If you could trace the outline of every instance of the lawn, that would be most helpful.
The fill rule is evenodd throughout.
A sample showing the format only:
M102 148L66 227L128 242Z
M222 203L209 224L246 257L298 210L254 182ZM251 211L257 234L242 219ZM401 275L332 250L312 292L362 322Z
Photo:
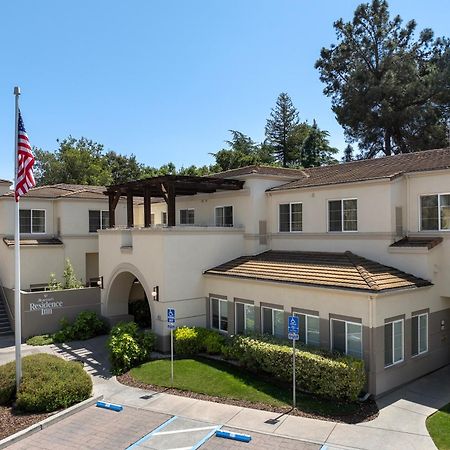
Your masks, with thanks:
M194 359L180 359L174 361L174 388L226 399L263 404L275 407L290 407L292 403L292 391L287 387L243 370L225 362L199 358ZM321 415L329 416L351 414L357 410L359 405L351 403L341 403L318 398L297 392L297 407L303 411ZM131 376L136 380L143 383L164 387L171 387L170 378L170 360L164 359L149 362L131 370Z
M450 450L450 404L448 404L428 418L426 422L427 428L435 444L439 450Z

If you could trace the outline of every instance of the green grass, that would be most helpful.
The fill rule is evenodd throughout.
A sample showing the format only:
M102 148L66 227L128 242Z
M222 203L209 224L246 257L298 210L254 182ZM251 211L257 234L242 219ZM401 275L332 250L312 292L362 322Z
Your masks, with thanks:
M43 334L45 335L40 335L31 337L26 340L26 344L34 346L40 346L53 344L54 342L53 334Z
M292 406L292 391L287 387L259 377L225 362L199 358L195 359L180 359L174 361L174 387L183 390L228 399L241 400L278 407ZM334 415L351 414L357 409L358 405L350 403L341 403L334 401L330 401L303 394L297 392L297 407L304 411L324 415ZM154 360L131 370L131 374L134 379L143 383L166 387L171 387L170 378L170 360Z
M434 414L427 418L426 424L429 432L435 444L439 450L450 450L450 403L441 409Z

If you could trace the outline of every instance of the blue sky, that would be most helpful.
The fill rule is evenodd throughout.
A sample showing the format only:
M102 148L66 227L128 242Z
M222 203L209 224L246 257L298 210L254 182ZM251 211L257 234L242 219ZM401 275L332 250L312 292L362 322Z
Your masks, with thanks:
M84 136L104 144L106 148L127 154L135 153L141 162L155 166L172 161L178 166L194 164L199 165L213 163L208 153L222 149L230 128L239 130L258 140L263 140L265 122L280 92L285 91L290 94L303 120L317 120L320 127L329 131L332 145L342 149L345 145L344 134L335 119L314 66L321 48L336 41L332 22L341 17L349 20L360 1L250 0L134 0L20 1L5 0L0 3L0 147L1 154L0 178L13 178L14 100L12 93L14 85L22 86L21 109L31 143L51 151L57 148L56 138ZM409 1L391 0L391 13L399 13L404 20L416 19L420 28L431 27L437 35L448 35L450 16L448 0Z

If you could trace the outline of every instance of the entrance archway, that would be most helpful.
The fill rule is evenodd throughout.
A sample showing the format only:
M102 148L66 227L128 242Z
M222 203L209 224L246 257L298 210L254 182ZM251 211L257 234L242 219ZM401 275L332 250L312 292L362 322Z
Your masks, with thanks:
M152 328L152 316L148 293L144 283L140 282L143 278L136 274L135 271L124 270L117 273L113 278L107 291L106 300L106 315L116 322L123 320L135 320L141 327Z

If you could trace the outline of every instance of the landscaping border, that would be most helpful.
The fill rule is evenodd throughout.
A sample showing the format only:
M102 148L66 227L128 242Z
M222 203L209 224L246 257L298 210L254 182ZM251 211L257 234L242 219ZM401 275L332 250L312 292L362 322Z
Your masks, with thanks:
M96 395L81 402L63 410L51 416L20 431L1 440L0 441L0 450L35 433L76 413L94 404L99 400L103 399L103 395Z

